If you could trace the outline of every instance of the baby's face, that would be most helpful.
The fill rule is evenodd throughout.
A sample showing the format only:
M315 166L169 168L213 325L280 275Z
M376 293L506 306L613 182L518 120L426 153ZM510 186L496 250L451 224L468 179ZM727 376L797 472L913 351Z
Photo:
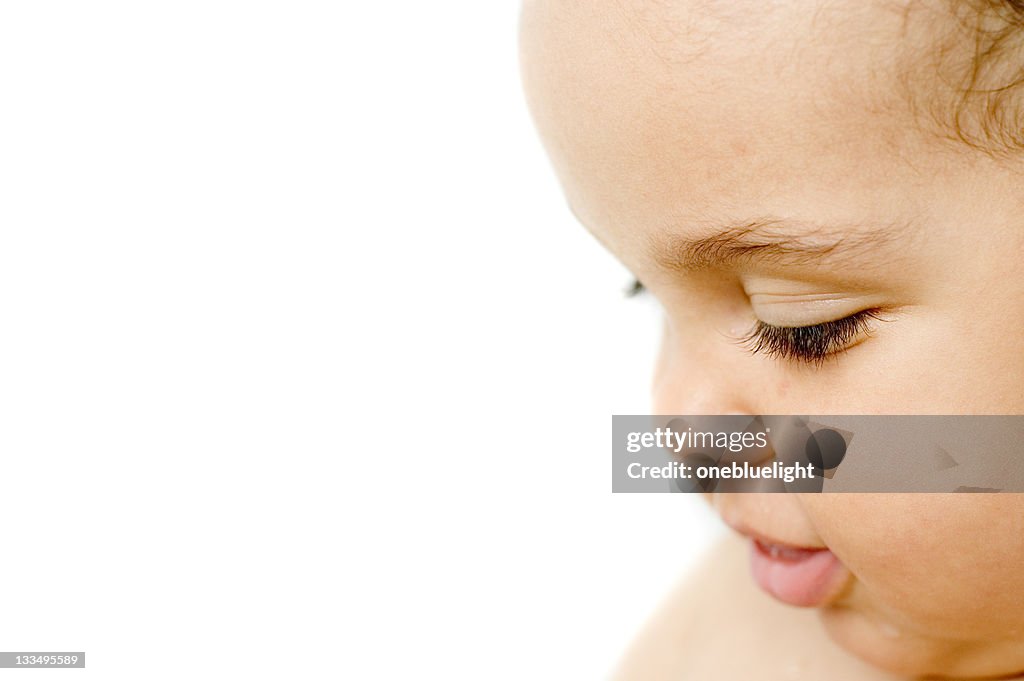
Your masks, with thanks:
M656 414L1022 414L1024 406L1024 162L998 162L941 136L946 98L931 58L944 4L810 0L784 3L666 1L527 0L522 23L522 67L530 105L574 213L638 278L666 311L663 345L653 382ZM1024 671L1024 496L1018 495L727 495L714 501L728 521L795 546L828 546L850 571L849 589L821 610L835 640L878 665L908 674L996 675ZM778 329L810 326L815 334L796 334Z

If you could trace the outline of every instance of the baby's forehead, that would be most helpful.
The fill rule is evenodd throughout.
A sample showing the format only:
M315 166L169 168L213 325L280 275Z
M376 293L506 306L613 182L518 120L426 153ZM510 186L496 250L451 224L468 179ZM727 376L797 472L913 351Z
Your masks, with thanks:
M566 47L600 40L601 49L618 49L639 59L646 54L669 66L711 62L734 67L754 60L797 64L841 54L844 60L820 65L834 70L846 63L891 62L898 52L917 52L928 43L934 42L936 26L950 22L951 16L939 3L920 0L802 0L767 2L714 2L691 0L594 0L586 3L572 0L541 0L527 3L528 7L540 5L551 26L575 34L575 40L566 35Z
M720 55L772 54L778 46L783 56L793 60L800 56L786 48L786 44L847 50L856 49L859 44L874 41L877 48L882 37L888 35L895 41L903 41L911 37L906 29L929 5L918 0L801 0L766 2L737 2L694 0L642 0L638 2L599 0L587 7L605 7L609 19L634 26L636 37L645 39L665 49L659 53L666 57L694 57L710 49ZM930 8L933 14L942 10L936 6Z
M663 221L676 210L666 200L699 207L757 205L763 213L773 200L799 191L802 204L841 203L845 192L854 200L869 191L906 173L916 129L908 106L897 92L902 83L895 70L906 49L900 40L908 19L902 14L866 3L777 2L761 13L740 11L744 3L653 2L623 3L601 1L597 12L584 10L583 3L552 2L536 17L524 17L524 45L527 86L548 114L539 125L557 128L555 161L565 166L566 189L578 212L605 211L605 215L579 215L587 223L630 220L649 225ZM531 66L531 50L544 53ZM588 196L575 202L574 191Z
M590 2L553 1L528 2L523 24L527 68L531 49L546 45L547 58L536 62L549 72L544 79L566 103L585 102L578 112L628 118L633 114L669 117L685 122L694 111L704 111L722 126L732 125L735 130L752 121L761 126L761 135L776 135L775 124L836 126L868 118L875 128L884 122L901 142L913 137L933 143L986 137L994 115L1005 118L1015 110L1006 90L995 96L968 92L1011 77L997 72L999 49L991 49L1000 31L950 0L797 0L790 2L712 2L689 0L597 0ZM992 52L984 62L977 62L976 49ZM1013 131L1020 128L1008 120L996 122Z
M634 114L685 122L706 112L722 125L735 127L754 121L767 129L775 122L785 123L806 117L824 124L860 113L874 117L906 115L903 91L908 86L904 75L922 50L911 41L908 14L894 11L890 3L809 1L760 3L756 12L752 3L669 1L627 3L608 0L582 3L558 0L530 4L524 20L525 63L545 72L534 80L551 90L548 94L576 112L596 119L630 119ZM537 59L531 59L531 51L544 53Z
M688 3L602 3L600 12L584 12L583 3L547 2L529 5L523 21L523 75L534 114L571 206L581 222L630 267L649 259L651 239L664 234L688 240L701 224L745 224L751 220L784 218L793 224L872 225L918 221L941 226L984 211L1013 193L1020 170L1002 167L999 182L986 178L984 191L964 193L993 161L962 143L943 140L934 132L941 127L910 94L937 92L936 85L906 76L915 68L924 73L935 66L920 58L914 63L900 36L922 31L926 21L862 4L844 37L830 42L821 37L837 30L833 6L849 11L845 3L824 3L820 12L803 14L783 5L773 22L760 18L766 28L748 42L721 38L736 30L714 13L686 22ZM682 26L671 35L654 31L675 15Z

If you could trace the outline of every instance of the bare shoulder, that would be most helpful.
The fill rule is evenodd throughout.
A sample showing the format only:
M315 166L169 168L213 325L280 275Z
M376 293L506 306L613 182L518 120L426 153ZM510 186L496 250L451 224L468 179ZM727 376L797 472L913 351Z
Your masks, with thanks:
M711 551L697 568L670 597L633 644L613 677L615 681L686 681L691 679L728 681L735 679L765 681L803 679L821 679L871 681L888 678L839 649L825 634L814 610L794 608L778 603L757 589L749 576L747 546L743 540L730 536Z

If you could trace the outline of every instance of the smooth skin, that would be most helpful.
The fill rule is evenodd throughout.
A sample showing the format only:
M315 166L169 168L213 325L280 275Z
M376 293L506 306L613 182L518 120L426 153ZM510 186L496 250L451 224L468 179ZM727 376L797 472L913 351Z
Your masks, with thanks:
M631 270L664 308L664 337L653 385L655 414L1022 414L1024 406L1024 155L997 158L957 141L942 113L954 110L951 86L974 45L956 42L959 30L943 2L836 1L750 2L527 0L521 20L521 58L527 99L573 212L586 227ZM816 610L796 610L769 600L750 586L744 549L721 548L704 576L675 596L627 659L620 678L912 678L1024 678L1024 494L719 495L711 501L729 523L792 545L828 547L849 570L849 582L839 598ZM869 308L880 316L843 351L817 363L756 353L740 341L758 321L787 328L828 322ZM767 257L711 258L724 229ZM731 639L762 642L758 655L730 649ZM720 599L695 609L693 596L711 591ZM704 674L724 655L729 673ZM825 661L832 677L813 672ZM687 635L699 623L702 639Z

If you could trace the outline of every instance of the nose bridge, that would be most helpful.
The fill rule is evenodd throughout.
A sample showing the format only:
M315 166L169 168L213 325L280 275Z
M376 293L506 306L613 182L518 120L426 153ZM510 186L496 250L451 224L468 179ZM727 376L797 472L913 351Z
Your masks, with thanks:
M653 380L653 399L656 414L698 415L723 414L756 414L756 388L734 360L734 350L723 338L682 338L666 332L663 338Z

